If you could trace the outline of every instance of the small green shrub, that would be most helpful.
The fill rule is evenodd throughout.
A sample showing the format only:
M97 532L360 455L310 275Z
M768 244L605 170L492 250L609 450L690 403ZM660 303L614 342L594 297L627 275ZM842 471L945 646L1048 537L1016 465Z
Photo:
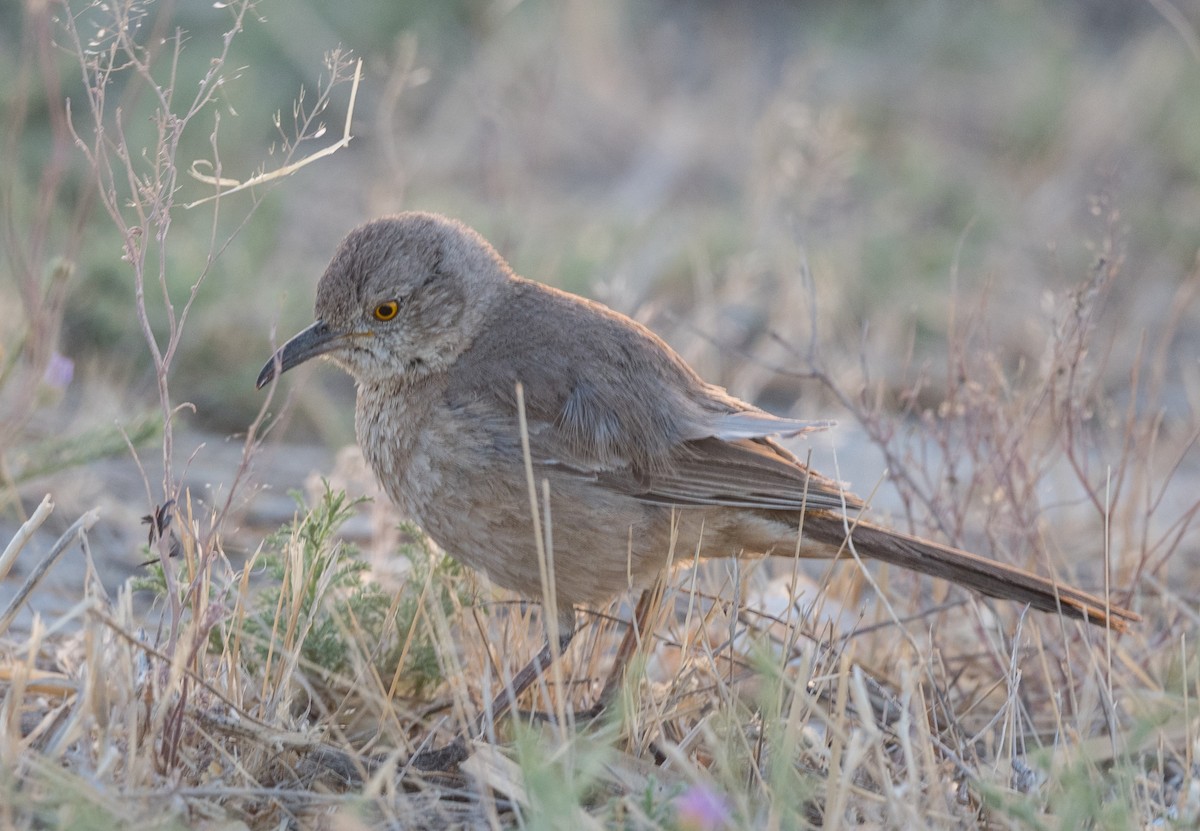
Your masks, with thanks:
M440 604L445 614L455 607L451 587L460 568L433 550L426 537L413 525L402 526L408 541L396 553L412 562L412 568L398 595L369 580L369 567L355 544L337 538L337 532L365 499L350 499L344 492L331 490L326 482L322 496L311 509L306 509L302 497L295 495L301 511L299 518L266 539L265 552L259 561L272 581L254 600L244 622L244 636L252 648L242 656L249 669L260 669L272 652L279 654L279 637L285 632L287 619L307 622L299 650L304 664L330 680L353 673L355 656L366 653L380 679L396 678L400 661L406 690L418 692L441 678L435 647L426 627L418 626L422 596L427 582L431 587L425 600Z

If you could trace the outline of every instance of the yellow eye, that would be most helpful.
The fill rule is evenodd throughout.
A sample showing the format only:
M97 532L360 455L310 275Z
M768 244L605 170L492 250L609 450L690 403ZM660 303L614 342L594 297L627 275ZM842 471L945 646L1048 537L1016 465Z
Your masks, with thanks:
M373 316L378 320L388 322L397 316L399 309L399 302L392 300L380 304L376 306L373 312Z

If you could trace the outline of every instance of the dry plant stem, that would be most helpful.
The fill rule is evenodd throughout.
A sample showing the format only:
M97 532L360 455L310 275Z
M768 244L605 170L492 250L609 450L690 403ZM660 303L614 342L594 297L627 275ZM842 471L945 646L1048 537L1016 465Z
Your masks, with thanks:
M993 365L985 368L1003 389L997 396L986 385L982 391L960 385L957 379L979 377L978 360L987 361L988 350L969 350L962 334L955 340L957 304L951 303L952 350L947 367L947 395L944 406L952 413L965 407L966 416L955 420L966 432L959 436L955 426L930 428L930 444L944 462L965 456L975 471L994 471L1004 507L1013 517L1006 525L1024 536L1030 551L1045 552L1047 545L1037 529L1042 527L1036 488L1060 452L1103 519L1105 511L1098 484L1092 481L1079 446L1085 433L1080 427L1088 409L1083 404L1102 394L1084 363L1096 330L1097 311L1121 265L1110 236L1099 264L1085 283L1065 298L1048 347L1049 368L1040 373L1031 388L1015 395L1003 369ZM874 413L879 404L870 404L861 393L857 400L840 388L825 370L813 343L805 357L777 335L772 336L809 365L807 373L783 373L818 380L850 410L885 456L891 478L897 479L911 524L915 524L912 499L924 505L930 520L954 541L965 526L967 505L977 501L981 478L974 475L956 495L945 490L957 480L952 466L937 476L926 475L919 482L916 474L930 466L921 459L911 463L897 451L894 427ZM1061 438L1062 449L1038 444L1036 427L1047 420ZM1112 479L1114 501L1131 458L1128 443ZM983 327L960 326L963 332L982 332L970 338L986 337L986 306L978 311ZM988 525L987 532L995 548L1011 548ZM869 379L865 348L860 352L863 377ZM907 393L909 402L916 402L919 384ZM1112 605L1105 595L1104 607Z
M534 657L522 667L494 698L490 706L478 715L473 728L472 735L482 735L489 722L493 722L505 714L509 709L514 708L519 697L543 676L569 646L580 629L577 628L559 635L557 643L553 644L548 640Z
M653 632L661 611L661 606L666 586L661 577L653 587L643 590L636 606L633 620L628 624L613 656L612 665L600 693L589 708L571 713L572 719L586 721L596 719L606 712L616 695L620 693L632 660ZM531 683L539 678L540 674L534 668L538 662L547 661L546 667L554 665L559 656L548 655L544 647L542 652L514 678L513 686L516 696L506 690L503 694L506 704L513 706L520 689L515 680L523 677L527 670L533 670ZM522 711L519 715L544 720L553 717L555 724L566 724L565 699L560 696L555 702L556 712L552 714L540 711ZM572 638L561 638L560 643L560 655ZM556 680L556 684L561 688L561 681Z
M194 97L177 113L174 107L176 69L185 34L180 31L163 41L172 47L169 82L159 83L152 72L158 58L156 41L146 48L130 39L129 27L118 24L112 27L116 33L94 57L85 47L76 26L76 16L68 6L64 24L80 62L94 134L92 142L85 142L70 120L71 132L96 174L104 206L124 239L125 257L133 269L138 320L155 365L159 397L165 420L163 447L164 466L163 489L166 499L175 498L172 417L179 408L172 404L167 380L190 312L211 265L224 248L215 244L215 228L219 205L214 206L214 239L207 266L194 282L178 314L167 285L167 239L179 184L177 160L181 136L192 121L216 100L234 36L241 31L252 0L230 4L233 20ZM116 107L114 123L109 127L106 120L110 110L105 91L114 76L131 71L156 100L158 136L154 153L143 155L129 145L123 126L121 106ZM146 302L146 289L152 243L157 253L157 278L168 325L166 341L160 344L150 325ZM329 91L342 80L343 65L335 55L332 77L311 111L297 111L297 128L302 132L287 144L286 161L313 128L312 121L328 103ZM343 147L349 140L350 121L341 142L308 158L242 185L263 184L280 179L299 167ZM115 4L113 14L122 19L135 5L126 0ZM261 201L261 194L255 194L246 217L230 238L240 230ZM212 180L219 192L201 202L216 201L230 192L218 190L224 180ZM153 159L148 172L142 173L136 163L147 156ZM214 156L220 169L213 131Z
M99 621L119 638L127 643L132 647L165 664L170 664L172 660L171 656L161 650L155 648L137 635L128 631L122 623L103 610L90 603L87 608L88 613ZM240 723L254 725L265 731L276 730L272 725L256 717L223 691L219 689L208 679L199 674L190 667L184 667L183 671L190 679L237 714Z
M212 265L247 224L261 202L266 185L347 144L351 125L348 117L342 142L293 165L289 163L300 144L324 132L315 122L328 105L333 88L343 81L347 63L337 52L328 57L331 73L311 109L299 103L294 108L295 136L283 138L285 167L248 183L264 185L252 195L244 216L223 241L219 239L220 199L224 195L218 137L221 113L214 110L211 137L216 194L200 202L213 202L208 258L179 306L168 285L168 242L180 184L179 154L182 136L215 102L226 79L231 43L241 31L254 0L240 0L230 4L230 25L196 92L179 107L177 101L179 59L187 34L156 31L171 18L161 13L146 45L137 42L138 27L131 24L141 10L138 0L122 0L99 8L109 16L99 43L85 43L77 25L80 18L65 2L62 24L82 70L91 135L86 142L74 125L68 101L65 122L93 172L102 203L123 240L124 256L133 273L137 319L154 364L159 403L164 417L162 448L162 502L176 502L174 526L188 540L190 583L181 589L167 539L160 539L156 549L166 577L170 617L168 652L173 655L183 632L184 603L188 603L197 622L212 617L207 602L210 567L219 555L219 533L245 478L270 401L269 395L248 431L241 460L222 506L210 513L207 534L199 534L199 522L183 514L174 464L173 416L191 405L172 402L168 380L191 312ZM151 95L157 132L151 148L140 150L131 144L125 127L131 98L140 92ZM161 341L151 326L146 287L156 279L168 330ZM112 104L106 91L121 87L125 80L122 101ZM144 470L148 504L157 503ZM168 75L163 79L155 78L161 71L165 52ZM356 71L351 109L360 73Z
M64 22L80 60L94 132L94 142L89 146L71 125L78 144L98 177L102 202L124 240L125 256L133 270L138 321L155 365L157 386L164 419L163 454L163 491L167 499L177 498L173 472L173 417L177 408L172 404L168 383L169 371L189 312L203 281L204 273L195 282L178 316L167 285L166 246L178 183L177 156L182 135L189 122L215 99L234 34L241 30L250 1L234 4L234 23L195 96L179 115L174 111L174 82L183 40L182 31L167 40L172 47L170 81L163 87L152 74L157 54L130 39L130 27L118 25L107 49L90 59L75 25L76 17L68 7ZM142 174L135 162L143 156L128 143L119 107L110 137L106 123L108 112L106 89L116 73L130 69L157 101L157 143L149 172ZM169 329L165 346L160 345L150 323L146 302L146 288L152 239L157 249L157 277ZM124 179L129 191L128 201L120 193L118 177ZM117 2L113 14L129 13L131 6ZM133 222L126 218L126 208L133 210ZM113 156L118 162L114 171Z
M555 665L562 653L568 648L579 630L577 626L567 631L560 631L555 642L547 641L536 655L520 669L475 719L468 733L471 737L485 735L490 725L510 710L514 709L521 695L542 678L550 667ZM407 766L424 771L442 771L454 768L467 758L471 753L467 738L461 734L442 748L420 750L411 757Z
M658 580L653 588L643 590L635 607L633 622L628 627L619 644L613 660L613 666L597 699L589 709L576 716L582 718L596 717L605 711L625 681L629 666L634 656L646 641L651 621L656 618L664 587L663 580Z
M470 730L470 736L482 735L490 724L514 707L519 696L540 679L557 658L570 644L579 629L573 629L569 632L560 634L558 644L546 643L535 657L521 669L493 700L489 706L477 716ZM406 766L423 771L447 771L459 766L472 752L467 738L460 734L448 744L439 748L420 750L411 757Z
M99 518L99 509L93 509L84 514L72 524L64 534L57 540L48 553L31 573L4 611L0 615L0 637L6 632L24 603L49 570L72 544L83 537L86 533Z
M21 550L54 509L54 505L48 493L33 513L22 525L14 535L0 557L0 582L6 578Z
M480 712L468 732L468 736L484 736L488 726L511 709L515 709L517 701L526 690L542 677L575 638L578 628L572 627L570 632L559 633L557 645L548 640L538 653L504 686L484 711ZM454 768L471 754L467 737L459 735L446 746L415 752L407 765L418 771L445 771Z
M189 315L208 269L197 278L178 316L167 285L167 243L178 180L177 160L180 139L189 123L214 100L234 34L240 30L250 5L248 0L235 7L233 27L223 40L223 49L213 61L194 98L180 116L174 110L175 79L183 38L181 31L168 41L172 44L170 79L164 87L153 75L159 39L146 49L130 39L128 26L118 25L107 49L89 58L75 25L76 18L68 6L64 22L79 57L94 133L94 143L88 146L71 124L77 142L95 173L105 209L124 239L125 257L133 269L137 317L154 363L159 399L164 418L162 450L164 502L179 499L173 469L173 417L178 408L171 403L168 378ZM142 157L129 146L119 105L116 110L112 137L108 136L106 90L111 78L130 69L156 100L157 141L149 172L141 173L135 161ZM168 324L166 345L161 347L148 319L146 288L151 240L155 240L157 252L157 277ZM157 547L168 585L171 619L168 650L172 655L181 632L182 607L169 557L169 539L163 534ZM112 6L114 16L129 15L133 6L119 3ZM129 197L120 196L118 176L127 181ZM133 221L126 218L125 208L133 210ZM148 502L154 502L147 480Z
M296 172L304 167L349 145L353 137L351 133L353 113L361 76L362 60L356 62L343 136L338 142L298 161L271 172L258 175L242 182L201 174L194 163L188 174L202 183L214 185L218 190L217 194L184 205L189 209L237 192L284 178ZM229 187L227 191L220 192L221 187Z

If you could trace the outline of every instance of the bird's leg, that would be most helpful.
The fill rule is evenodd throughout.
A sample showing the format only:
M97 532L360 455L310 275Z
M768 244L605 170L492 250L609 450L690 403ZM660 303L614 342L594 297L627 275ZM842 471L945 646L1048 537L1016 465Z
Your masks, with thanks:
M444 771L452 769L467 759L471 752L468 743L470 737L481 735L489 721L493 722L509 710L519 698L553 663L569 646L577 632L572 615L569 626L564 619L560 621L557 650L553 649L548 635L544 646L511 680L495 697L489 707L479 714L469 733L457 735L450 743L442 747L423 750L413 755L407 764L416 769L426 771Z
M613 666L600 693L593 704L585 710L574 712L574 718L578 721L592 721L604 713L618 692L626 676L633 657L641 646L650 628L652 618L657 613L658 603L661 599L661 587L656 586L643 591L635 608L633 619L628 626L613 658ZM536 718L551 719L551 714L535 713L530 714Z
M597 718L606 710L618 692L626 676L629 665L634 655L643 642L652 617L656 613L658 602L661 598L661 588L656 586L643 591L635 608L633 620L626 630L615 655L612 669L599 695L593 705L585 711L575 713L578 720L588 720Z
M549 632L545 644L538 654L531 659L494 698L489 708L480 713L475 722L473 734L481 734L487 722L496 720L513 707L522 694L552 665L556 657L562 655L569 646L578 631L572 619L570 628L560 627L557 650L552 649Z

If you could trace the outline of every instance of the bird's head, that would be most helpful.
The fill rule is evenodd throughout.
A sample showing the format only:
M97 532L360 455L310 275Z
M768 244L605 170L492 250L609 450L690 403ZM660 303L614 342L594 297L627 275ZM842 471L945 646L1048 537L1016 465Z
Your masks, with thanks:
M287 341L263 367L256 384L261 389L277 375L316 356L327 355L346 370L362 385L397 379L413 380L448 367L471 344L495 298L512 273L490 244L467 226L434 214L411 212L376 220L356 228L342 241L318 285L315 307L316 322Z

